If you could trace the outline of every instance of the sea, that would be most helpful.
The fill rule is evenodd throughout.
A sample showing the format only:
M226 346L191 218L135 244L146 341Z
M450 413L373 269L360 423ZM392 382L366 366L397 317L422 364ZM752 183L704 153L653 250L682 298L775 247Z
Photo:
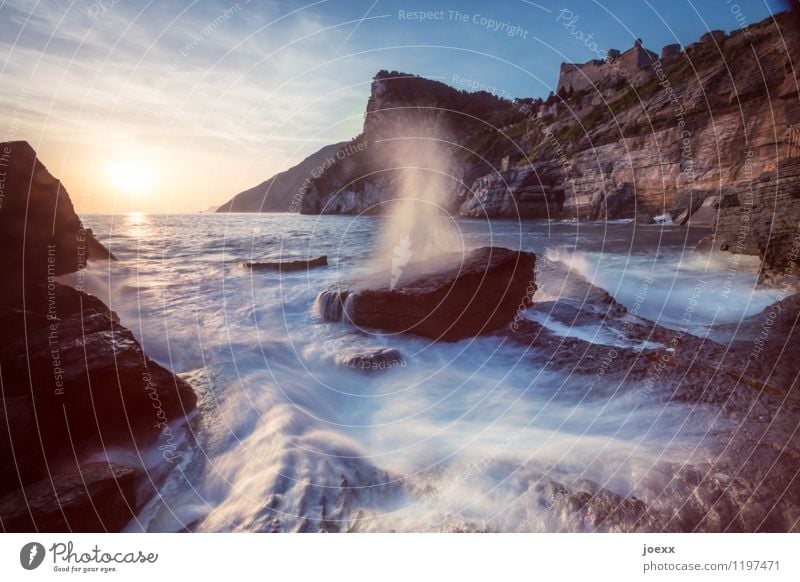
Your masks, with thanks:
M395 255L378 250L392 218L373 216L306 216L294 214L214 214L170 215L84 215L83 221L119 260L92 263L80 274L82 286L111 306L153 359L188 380L198 393L198 408L190 419L173 422L169 457L155 447L143 456L155 492L126 531L585 531L591 524L571 522L559 503L559 485L590 483L624 498L648 500L655 469L663 465L711 463L731 430L712 408L675 402L643 390L621 390L600 399L582 392L583 378L550 367L507 330L457 342L435 342L427 338L356 328L344 322L325 321L314 307L318 294L332 284L398 265ZM688 301L702 288L689 328L700 336L717 324L736 322L775 302L774 293L756 288L755 262L694 251L696 242L710 232L671 225L641 225L628 221L593 222L447 219L452 251L492 245L535 252L540 260L559 261L642 317L676 329L682 327ZM403 361L370 373L342 364L342 356L389 347L401 352ZM257 271L241 266L241 262L283 260L328 255L328 266L294 272ZM558 334L611 345L615 339L597 327L565 326L538 313L537 321ZM398 241L407 260L414 260L414 241ZM539 289L533 299L553 299L559 290Z

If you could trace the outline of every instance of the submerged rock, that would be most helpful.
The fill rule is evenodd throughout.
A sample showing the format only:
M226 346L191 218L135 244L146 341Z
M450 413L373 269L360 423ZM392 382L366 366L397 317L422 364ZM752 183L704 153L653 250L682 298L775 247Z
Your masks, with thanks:
M377 349L356 353L345 353L337 357L337 363L351 369L363 372L373 372L389 370L396 367L404 367L407 365L404 357L400 351L392 348L381 348Z
M241 267L246 268L256 271L265 270L274 270L287 272L294 271L299 271L317 267L328 266L327 255L323 255L312 259L299 259L279 261L255 262L245 261L239 264Z
M454 341L491 332L511 322L517 313L531 304L536 287L533 270L536 258L534 254L497 247L482 247L463 254L454 253L419 262L375 276L346 288L340 285L332 287L317 296L316 311L325 319L331 321L346 321L358 326L394 332L405 332L435 339Z

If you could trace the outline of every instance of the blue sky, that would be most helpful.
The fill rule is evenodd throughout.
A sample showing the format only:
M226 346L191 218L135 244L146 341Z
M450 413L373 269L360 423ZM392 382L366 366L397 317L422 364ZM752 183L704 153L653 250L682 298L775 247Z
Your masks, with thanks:
M62 177L80 210L101 212L146 211L193 211L217 203L291 165L325 144L353 137L360 131L371 78L380 68L399 70L438 79L461 88L481 85L507 97L546 96L556 83L561 61L583 62L597 56L574 32L594 38L599 48L629 48L637 36L656 53L665 43L692 43L705 31L718 28L728 31L761 20L784 5L776 0L645 0L640 2L577 0L476 2L395 2L382 0L274 1L179 0L156 2L128 0L12 1L0 3L0 105L4 112L0 138L28 139L54 174ZM110 169L131 161L153 175L146 192L130 192L116 183ZM413 12L434 13L422 22Z

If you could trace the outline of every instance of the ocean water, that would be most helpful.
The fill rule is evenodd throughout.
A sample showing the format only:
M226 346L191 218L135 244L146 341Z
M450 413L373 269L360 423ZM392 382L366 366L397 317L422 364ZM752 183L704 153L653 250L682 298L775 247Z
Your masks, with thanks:
M383 263L390 269L393 256L374 255L387 219L378 217L216 214L88 216L83 220L120 260L93 264L82 274L85 288L108 303L140 340L149 356L190 380L199 394L198 413L187 423L175 423L174 430L183 437L171 463L153 450L146 457L159 490L127 530L168 531L554 531L583 529L564 520L549 489L535 486L545 479L567 484L588 480L620 496L648 499L655 466L711 462L728 430L713 409L674 403L634 390L621 390L601 400L580 391L585 379L552 370L504 332L451 344L399 334L385 334L321 320L312 310L317 294L334 282L359 276ZM689 327L700 334L711 324L735 322L775 301L771 293L755 289L756 275L751 263L699 254L690 249L706 232L665 225L645 227L628 223L580 223L449 220L456 246L466 249L489 244L535 251L541 260L560 261L642 316L672 328L680 326L690 297L699 297ZM337 357L379 347L398 348L406 362L374 375L341 366ZM238 262L318 256L328 255L329 267L293 273L255 272L241 267ZM615 337L602 327L567 327L538 313L529 315L556 333L612 345ZM558 297L558 289L540 289L533 300Z

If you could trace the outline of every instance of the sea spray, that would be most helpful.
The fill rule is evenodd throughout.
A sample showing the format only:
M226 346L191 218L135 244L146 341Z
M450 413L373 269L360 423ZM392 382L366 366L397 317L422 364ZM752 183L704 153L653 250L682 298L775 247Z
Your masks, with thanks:
M420 123L405 128L405 137L386 141L387 149L392 154L387 160L398 180L398 196L391 205L390 216L377 242L373 272L391 271L391 279L389 283L392 288L402 283L402 270L412 261L427 260L445 253L463 250L464 246L450 215L452 192L456 190L457 183L452 171L452 162L444 132L436 121L426 126Z

